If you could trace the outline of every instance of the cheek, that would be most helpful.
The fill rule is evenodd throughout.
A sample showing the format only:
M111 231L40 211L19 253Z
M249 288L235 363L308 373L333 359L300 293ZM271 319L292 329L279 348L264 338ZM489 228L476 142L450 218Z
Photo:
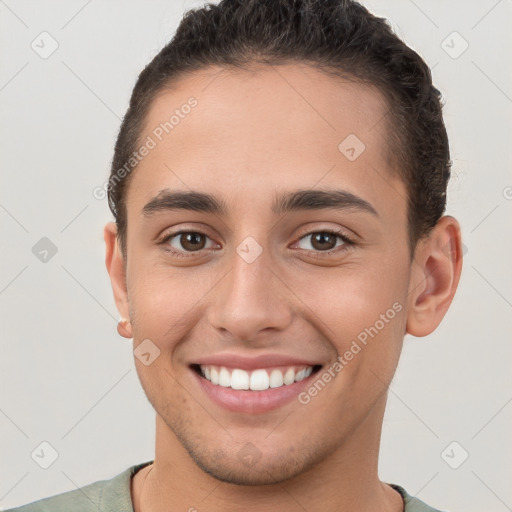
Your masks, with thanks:
M407 287L407 281L403 275L394 277L392 272L388 272L382 268L375 272L368 268L359 268L352 271L340 273L338 277L331 276L327 279L316 281L316 285L310 283L308 287L310 296L308 300L310 304L317 304L314 310L322 312L325 322L335 333L355 335L379 321L381 315L392 309L387 316L394 320L399 309L403 309ZM398 302L403 308L393 305Z
M329 324L329 330L324 332L337 352L336 361L317 378L322 379L329 373L326 396L329 399L322 399L317 402L322 413L334 415L334 423L360 421L382 396L392 380L400 355L405 325L405 308L397 290L378 286L373 286L372 282L353 281L345 280L344 292L334 285L324 287L326 299L323 320ZM316 397L316 390L311 388L306 393ZM321 389L324 387L315 383L313 387ZM336 403L340 407L332 407Z
M343 360L345 378L352 380L361 378L360 371L370 369L378 374L384 381L388 381L394 372L401 349L406 324L405 311L405 301L407 289L406 275L399 275L390 271L358 268L339 276L339 279L319 280L316 286L309 286L308 304L319 304L314 309L323 322L323 331Z
M132 270L132 278L129 289L130 310L132 315L135 340L150 339L159 345L162 351L170 349L190 331L191 326L195 325L204 313L202 306L205 297L218 280L217 276L206 270L201 272L172 268L159 264L148 263Z

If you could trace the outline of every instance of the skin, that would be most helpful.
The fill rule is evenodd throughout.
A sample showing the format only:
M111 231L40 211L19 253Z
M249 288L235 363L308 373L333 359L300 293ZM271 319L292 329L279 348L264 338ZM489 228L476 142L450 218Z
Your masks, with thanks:
M233 71L210 68L188 75L153 101L141 140L193 95L199 104L138 164L127 192L127 259L120 252L114 222L105 225L106 261L118 309L125 322L118 328L121 335L133 339L134 348L148 338L160 349L160 356L147 366L135 358L136 368L146 395L156 411L156 446L154 463L136 474L131 485L135 512L181 510L235 511L400 511L404 507L400 495L377 477L378 454L388 386L395 372L405 333L424 337L437 327L450 305L460 277L462 256L459 224L452 217L444 216L426 239L419 241L412 262L407 244L406 189L388 158L384 100L375 88L333 78L301 63ZM396 301L403 307L307 406L294 399L279 409L257 415L233 413L216 405L200 390L188 365L199 357L228 351L251 356L264 353L298 355L330 367L366 327L372 326ZM347 190L369 202L379 215L356 209L298 211L275 216L270 207L275 194L312 188ZM148 218L141 214L143 206L164 189L205 192L224 200L229 210L226 216L190 211L162 211ZM179 235L173 238L172 247L191 256L182 259L165 252L159 243L164 235L181 230L206 233L201 250L195 253ZM338 253L325 256L310 234L339 228L356 243L348 247L338 238L327 248L342 247ZM367 148L352 163L337 148L349 133L355 133ZM238 255L236 247L249 235L262 247L262 254L250 264ZM261 457L249 468L237 455L250 441Z

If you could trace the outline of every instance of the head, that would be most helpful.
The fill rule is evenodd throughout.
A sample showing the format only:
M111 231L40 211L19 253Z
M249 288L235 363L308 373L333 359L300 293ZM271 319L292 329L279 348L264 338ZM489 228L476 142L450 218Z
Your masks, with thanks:
M443 216L450 169L449 149L439 92L433 85L428 65L393 33L385 20L374 16L358 3L345 0L225 1L187 12L173 38L140 74L117 138L107 196L116 221L105 228L107 263L119 312L130 321L121 333L134 340L135 348L147 339L160 353L149 366L136 359L137 370L145 391L162 422L201 468L222 480L244 484L270 483L299 475L336 452L349 439L378 438L387 389L395 371L405 333L424 337L437 327L453 298L461 270L460 231L454 218ZM273 410L263 413L228 411L206 397L197 383L197 364L205 357L237 354L248 358L269 354L300 357L315 364L316 381L330 372L329 384ZM259 462L249 467L239 457L249 443L257 449ZM305 414L309 421L296 423Z

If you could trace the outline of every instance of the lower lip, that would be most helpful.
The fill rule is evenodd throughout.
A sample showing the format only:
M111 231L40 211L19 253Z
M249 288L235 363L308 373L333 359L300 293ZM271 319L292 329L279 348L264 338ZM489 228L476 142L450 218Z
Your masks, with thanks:
M275 388L271 388L262 391L240 390L235 390L229 387L224 387L219 385L215 385L192 369L191 369L200 387L210 398L214 402L224 408L233 412L253 414L263 413L278 408L295 399L303 390L309 386L312 379L316 377L317 372L312 373L311 375L301 381Z

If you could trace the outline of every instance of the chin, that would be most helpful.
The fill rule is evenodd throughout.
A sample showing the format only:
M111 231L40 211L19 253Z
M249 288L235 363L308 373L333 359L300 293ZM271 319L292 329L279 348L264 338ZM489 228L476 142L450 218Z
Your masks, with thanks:
M253 467L246 467L236 459L231 463L227 456L221 462L213 456L199 456L189 451L190 454L197 466L205 472L221 482L243 486L258 486L276 484L284 482L297 476L305 471L305 466L298 461L283 461L282 457L274 457L280 461L274 463L270 461L264 462L262 457Z
M266 447L264 451L260 450L250 442L241 443L225 438L216 440L205 436L203 432L193 431L190 424L186 429L175 424L174 434L196 465L203 471L219 481L236 485L247 486L257 486L281 483L294 478L316 465L327 455L313 446L297 441L294 445L302 447L298 450L291 446L278 445Z

